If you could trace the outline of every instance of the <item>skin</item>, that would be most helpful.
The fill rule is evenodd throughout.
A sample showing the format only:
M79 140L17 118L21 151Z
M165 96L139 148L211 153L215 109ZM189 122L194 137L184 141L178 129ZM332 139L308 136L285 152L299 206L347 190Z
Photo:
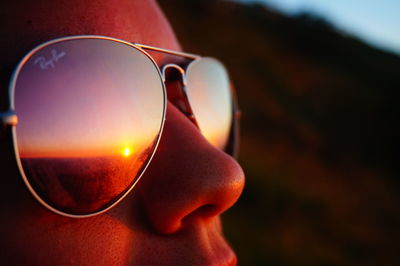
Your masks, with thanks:
M0 236L0 258L3 263L21 265L25 264L36 265L221 265L236 265L236 258L223 236L219 216L236 202L243 189L244 177L242 170L233 158L209 144L194 125L172 104L168 102L166 123L158 150L151 164L139 183L129 195L110 211L93 217L80 219L68 218L52 213L37 202L26 188L18 172L13 153L9 130L3 131L0 137L1 174L0 183ZM119 1L117 6L113 0L41 0L37 1L18 1L0 4L0 32L1 110L7 110L7 98L9 71L29 49L44 41L63 36L83 34L103 35L176 50L181 48L166 18L154 1L132 0ZM157 56L156 61L161 62L165 58Z

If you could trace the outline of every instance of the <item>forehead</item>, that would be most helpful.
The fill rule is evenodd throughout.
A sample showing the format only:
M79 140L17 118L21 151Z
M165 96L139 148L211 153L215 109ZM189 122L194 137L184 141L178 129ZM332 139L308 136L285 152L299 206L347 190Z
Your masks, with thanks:
M58 37L72 35L100 35L109 36L133 42L138 42L178 50L179 46L171 27L155 1L151 0L42 0L33 1L18 0L14 1L1 1L0 6L0 46L0 70L16 64L26 52L42 42Z

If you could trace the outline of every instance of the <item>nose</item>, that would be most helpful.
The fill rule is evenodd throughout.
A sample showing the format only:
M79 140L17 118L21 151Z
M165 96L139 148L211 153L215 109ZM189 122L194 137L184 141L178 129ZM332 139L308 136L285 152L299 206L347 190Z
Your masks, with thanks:
M202 136L197 127L172 104L168 104L166 121L158 149L149 167L138 185L148 219L151 224L158 233L165 234L176 233L187 225L196 222L205 222L210 221L233 205L239 197L244 187L244 174L238 163L230 156L213 146Z

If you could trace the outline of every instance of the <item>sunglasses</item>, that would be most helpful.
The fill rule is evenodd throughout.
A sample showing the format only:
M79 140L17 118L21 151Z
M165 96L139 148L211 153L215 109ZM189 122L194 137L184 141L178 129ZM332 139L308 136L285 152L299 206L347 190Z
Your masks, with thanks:
M11 127L16 159L21 175L26 185L36 199L51 211L69 217L88 217L107 211L123 199L132 189L148 167L156 151L162 134L166 113L167 99L173 103L199 130L209 143L233 156L237 149L237 106L226 69L220 62L215 59L101 36L88 36L84 35L60 38L41 44L28 53L18 65L11 78L10 87L10 110L0 114L2 124ZM149 53L162 53L169 61L159 66ZM180 86L167 85L178 82Z

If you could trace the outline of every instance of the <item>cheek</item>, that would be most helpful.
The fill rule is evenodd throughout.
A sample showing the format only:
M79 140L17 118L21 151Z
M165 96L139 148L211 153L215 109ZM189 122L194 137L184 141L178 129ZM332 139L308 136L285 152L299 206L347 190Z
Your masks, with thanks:
M9 262L6 264L26 265L58 265L61 261L65 265L125 265L129 258L131 253L132 241L134 234L123 224L108 216L102 215L91 218L83 219L67 219L50 215L46 215L40 218L32 217L20 217L14 215L10 217L19 217L12 221L2 221L0 232L3 238L0 242L2 253L2 262Z

